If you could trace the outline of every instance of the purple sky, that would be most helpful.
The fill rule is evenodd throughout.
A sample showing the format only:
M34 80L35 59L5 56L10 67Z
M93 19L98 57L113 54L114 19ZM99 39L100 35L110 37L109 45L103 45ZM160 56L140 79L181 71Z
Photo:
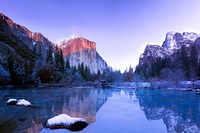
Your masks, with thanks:
M51 41L54 42L73 35L79 35L97 43L97 50L101 56L105 59L108 64L114 68L124 70L131 65L134 67L138 64L139 55L143 52L146 45L149 44L155 44L162 45L166 34L168 31L189 32L195 32L200 33L200 0L8 0L1 0L0 7L0 11L12 19L16 23L23 25L32 31L40 32Z

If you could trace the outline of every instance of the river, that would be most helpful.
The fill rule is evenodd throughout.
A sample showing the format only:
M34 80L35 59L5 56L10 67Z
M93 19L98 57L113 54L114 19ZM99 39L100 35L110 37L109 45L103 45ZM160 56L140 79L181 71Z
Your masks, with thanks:
M48 119L60 114L67 114L76 117L81 117L87 120L90 124L79 133L154 133L168 133L192 132L196 133L200 132L200 96L193 92L184 92L175 90L155 89L137 89L125 88L121 89L117 88L107 89L103 89L91 87L72 87L70 88L61 88L25 89L18 89L14 90L10 89L0 90L0 133L70 133L71 131L64 129L54 130L46 129L44 125ZM6 101L11 98L25 99L31 102L32 106L28 107L20 106L12 106L6 105Z

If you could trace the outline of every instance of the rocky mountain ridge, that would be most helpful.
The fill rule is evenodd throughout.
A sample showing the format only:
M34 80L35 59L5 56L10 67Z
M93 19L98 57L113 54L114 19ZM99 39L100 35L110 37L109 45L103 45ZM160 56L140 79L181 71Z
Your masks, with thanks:
M189 32L185 32L182 34L181 34L177 32L171 31L166 34L166 36L165 40L162 45L163 46L155 45L148 44L145 49L143 54L141 54L140 59L140 63L138 64L144 64L142 63L146 60L144 58L149 56L157 58L165 58L171 55L176 52L183 46L189 47L197 41L198 37L200 37L200 34ZM200 40L200 38L198 39Z
M28 61L33 60L31 64L32 66L34 63L34 61L36 57L38 54L42 56L43 60L46 60L47 52L49 49L54 47L54 44L45 37L40 33L36 32L33 32L29 30L25 27L15 23L8 17L1 13L0 14L0 41L1 45L0 46L1 54L1 58L2 58L7 55L7 51L12 51L13 55L14 56L19 58L18 61L21 60L23 63L26 59Z
M175 69L183 71L184 74L185 72L186 71L188 71L187 74L193 66L198 67L199 63L200 51L200 35L196 33L188 32L181 33L175 32L168 32L166 35L165 41L163 42L162 46L156 45L147 45L145 49L143 55L142 53L139 60L139 64L136 69L136 73L140 73L139 75L143 75L146 73L146 78L148 73L149 74L155 76L155 74L151 74L153 73L157 73L156 77L159 77L161 73L162 69L166 68ZM184 75L189 78L190 76L186 74L185 74ZM197 73L197 75L192 77L197 77L198 75ZM190 66L187 66L187 64L190 64ZM153 76L151 76L147 77L149 78ZM195 61L191 62L191 60ZM191 64L190 63L193 63L193 65ZM151 70L154 69L156 70ZM186 70L183 69L188 69Z

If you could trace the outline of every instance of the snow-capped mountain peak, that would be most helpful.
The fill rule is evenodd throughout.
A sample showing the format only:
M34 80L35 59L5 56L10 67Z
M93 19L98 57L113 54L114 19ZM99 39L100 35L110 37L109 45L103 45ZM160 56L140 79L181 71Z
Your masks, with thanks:
M62 39L56 42L56 45L61 46L62 44L66 44L68 41L73 40L80 38L82 38L82 37L77 35L73 35L67 38Z
M165 40L162 45L163 46L155 45L150 45L148 44L145 49L143 54L141 54L139 62L140 67L141 66L146 63L147 64L153 64L149 62L156 62L157 59L161 59L161 60L172 57L173 55L173 58L178 57L178 53L182 47L183 46L186 48L188 56L189 54L192 46L200 46L200 41L197 40L200 40L200 34L195 33L191 32L183 32L182 34L177 32L171 31L166 34Z
M175 50L181 48L182 45L187 45L194 42L199 36L200 38L200 35L196 33L190 32L183 32L182 34L177 32L171 31L172 32L168 32L166 35L165 41L164 42L162 46L163 47L169 50Z
M171 31L167 33L166 36L165 41L162 46L163 47L169 49L176 49L177 47L176 41L175 41L174 37L177 32Z

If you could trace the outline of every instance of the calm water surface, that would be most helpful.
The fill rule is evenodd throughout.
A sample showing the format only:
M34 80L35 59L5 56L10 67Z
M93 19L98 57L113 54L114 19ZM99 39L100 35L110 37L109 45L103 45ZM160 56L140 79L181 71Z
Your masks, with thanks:
M0 90L0 133L39 133L37 132L45 133L69 133L71 132L65 129L56 130L52 130L44 128L44 124L48 119L53 117L56 115L64 113L70 115L70 116L81 117L87 120L91 124L79 133L153 133L160 133L171 132L169 133L189 132L200 133L200 96L192 92L184 92L169 90L147 89L102 89L75 87L77 88L55 88L51 89L13 90ZM33 107L13 106L7 106L6 102L9 98L26 99L32 103Z

